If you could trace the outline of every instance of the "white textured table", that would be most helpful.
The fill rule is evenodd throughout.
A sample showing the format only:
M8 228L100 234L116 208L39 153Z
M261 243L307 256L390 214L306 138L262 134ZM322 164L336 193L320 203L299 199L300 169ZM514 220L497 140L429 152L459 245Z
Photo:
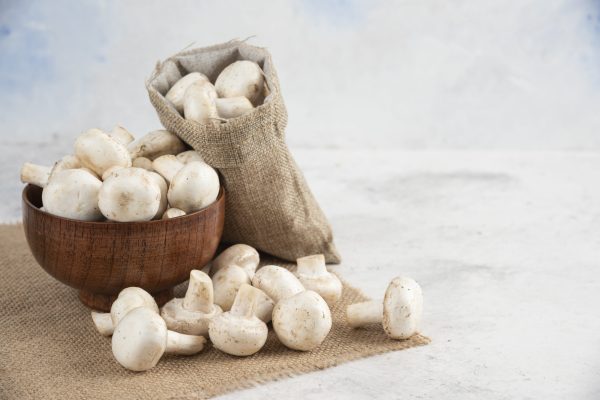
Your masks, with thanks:
M228 399L296 398L305 400L332 397L355 399L425 398L446 399L600 399L600 153L413 152L399 151L295 150L295 154L316 195L331 220L344 261L337 269L347 280L375 298L382 295L388 281L397 274L411 275L421 283L425 297L424 333L434 340L429 346L374 357L224 396ZM68 148L60 137L55 144L33 146L27 143L2 146L0 218L4 221L19 220L20 207L17 165L28 159L41 162L58 156Z

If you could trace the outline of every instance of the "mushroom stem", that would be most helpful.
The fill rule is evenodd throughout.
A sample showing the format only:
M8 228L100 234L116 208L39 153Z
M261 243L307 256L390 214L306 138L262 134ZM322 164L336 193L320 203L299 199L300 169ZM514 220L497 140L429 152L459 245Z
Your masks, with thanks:
M116 125L113 130L109 134L111 137L124 146L126 146L130 144L130 143L134 141L134 136L126 129L120 125Z
M206 338L199 336L183 334L168 330L167 335L167 343L165 353L184 355L191 355L202 351L206 342Z
M110 313L100 313L92 311L91 314L95 326L101 335L105 336L109 336L113 334L114 328L112 318Z
M214 298L212 281L208 275L198 270L193 270L190 274L190 278L186 294L183 300L183 308L194 311L198 311L209 314L213 311Z
M381 301L367 301L350 305L347 308L347 318L348 324L352 327L360 327L374 323L381 323L383 319L383 305Z
M250 318L255 316L257 306L258 294L254 289L255 288L247 284L242 284L237 293L233 304L231 308L230 313L235 316Z
M20 178L23 183L29 183L43 188L47 185L52 169L49 167L26 162L23 164L20 175Z
M327 274L325 259L323 254L316 254L297 259L297 274L304 275L313 276Z

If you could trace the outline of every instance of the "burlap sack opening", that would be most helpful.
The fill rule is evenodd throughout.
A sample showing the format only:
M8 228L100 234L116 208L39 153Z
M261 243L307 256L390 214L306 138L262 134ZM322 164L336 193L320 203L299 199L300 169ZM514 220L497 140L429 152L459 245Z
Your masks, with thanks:
M164 127L177 135L201 154L208 163L219 170L227 193L226 214L223 241L229 243L246 243L274 256L291 261L309 254L323 253L329 263L340 263L340 257L334 245L330 225L313 196L302 174L291 155L285 141L285 129L287 122L287 114L281 94L277 75L268 51L239 41L233 41L223 44L181 52L158 64L146 84L150 99ZM202 72L213 82L225 67L235 61L241 59L256 61L264 71L269 93L262 104L246 115L216 124L200 124L184 119L164 97L169 88L184 75L191 72Z

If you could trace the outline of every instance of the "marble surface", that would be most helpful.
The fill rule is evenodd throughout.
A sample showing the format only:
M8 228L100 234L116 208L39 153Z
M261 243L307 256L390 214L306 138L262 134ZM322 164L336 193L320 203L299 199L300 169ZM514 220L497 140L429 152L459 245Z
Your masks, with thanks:
M479 152L473 151L317 150L298 149L294 152L324 210L331 219L344 263L333 268L372 297L381 297L388 281L399 273L411 276L421 283L425 298L424 333L433 339L429 346L373 357L223 396L223 399L261 399L265 398L308 399L335 398L362 399L518 399L600 399L600 188L600 153L570 152ZM1 190L0 221L18 221L20 213L18 165L25 160L48 161L68 149L60 138L49 139L45 145L3 144L0 174Z

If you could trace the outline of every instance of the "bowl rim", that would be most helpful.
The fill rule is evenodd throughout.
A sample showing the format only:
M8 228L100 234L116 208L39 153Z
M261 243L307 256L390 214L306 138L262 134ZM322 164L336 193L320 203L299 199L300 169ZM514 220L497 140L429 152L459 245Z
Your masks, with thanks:
M169 223L169 221L180 220L190 217L190 218L206 212L217 205L225 195L224 187L221 185L217 198L210 204L203 208L192 213L164 220L160 219L147 221L132 221L128 222L110 221L87 221L74 219L58 216L42 210L33 204L28 197L28 193L35 188L44 189L32 184L28 184L23 188L22 195L22 200L25 205L36 212L44 214L56 219L83 224L98 226L127 226L147 224Z

